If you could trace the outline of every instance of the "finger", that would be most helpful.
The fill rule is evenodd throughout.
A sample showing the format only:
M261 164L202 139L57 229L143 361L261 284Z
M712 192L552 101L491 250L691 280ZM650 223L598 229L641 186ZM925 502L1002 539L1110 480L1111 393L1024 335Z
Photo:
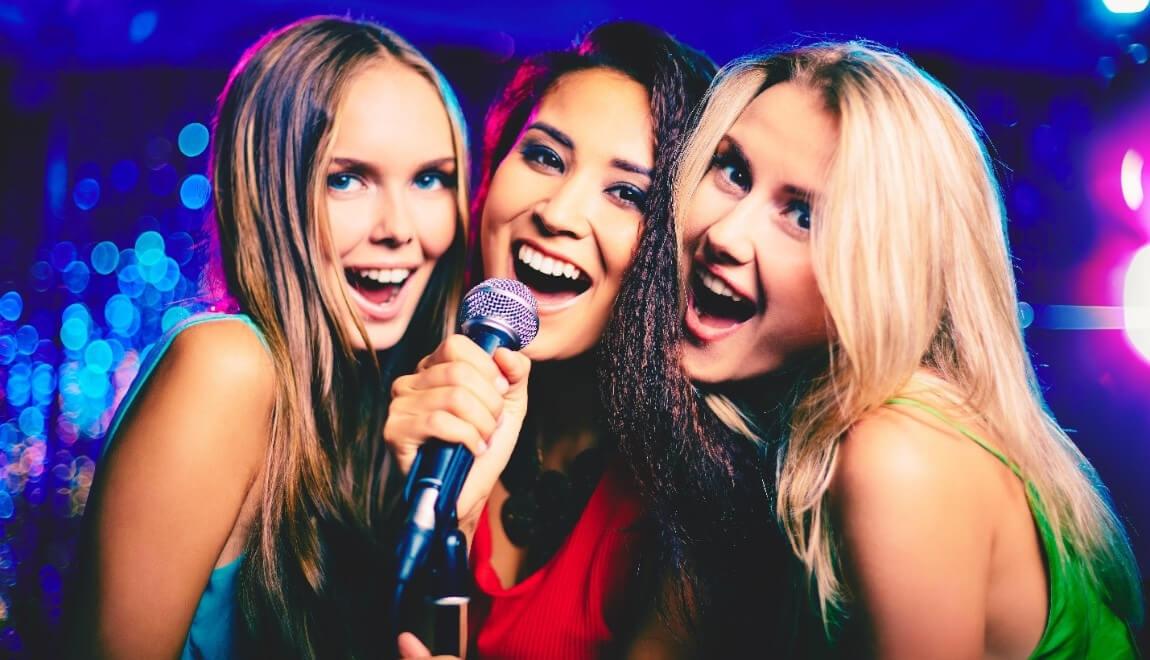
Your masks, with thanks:
M398 649L401 658L421 658L430 656L431 652L415 635L409 632L404 632L399 635L398 640Z
M502 401L502 395L506 390L500 391L497 381L492 380L470 363L461 361L454 361L436 365L399 384L396 394L401 396L407 393L444 387L463 387L470 391L494 413L497 413ZM505 388L507 381L499 375L498 381L502 381Z
M492 357L497 366L510 385L514 385L528 378L531 366L531 360L521 353L504 348L499 348Z
M493 381L501 375L492 358L474 342L465 336L457 334L447 337L436 352L441 356L438 362L453 361L464 361L476 367L488 380Z
M392 430L400 433L392 438L401 442L421 442L428 428L421 428L422 422L438 411L447 413L474 427L480 437L486 441L494 431L504 405L502 398L494 400L494 410L465 387L450 386L420 391L419 393L393 400L389 408L389 421L396 420Z
M425 438L440 440L451 443L463 445L476 456L484 455L488 448L487 438L480 434L474 425L448 412L441 410L431 411L425 422L426 433Z

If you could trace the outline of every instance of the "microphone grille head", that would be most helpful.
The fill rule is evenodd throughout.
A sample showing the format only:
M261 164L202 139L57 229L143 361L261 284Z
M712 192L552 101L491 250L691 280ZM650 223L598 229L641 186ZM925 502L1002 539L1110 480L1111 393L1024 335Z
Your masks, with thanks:
M465 328L477 322L493 321L513 333L518 344L513 350L519 350L526 346L537 336L539 323L536 300L527 286L517 280L497 278L489 278L474 287L464 296L461 307L461 326Z

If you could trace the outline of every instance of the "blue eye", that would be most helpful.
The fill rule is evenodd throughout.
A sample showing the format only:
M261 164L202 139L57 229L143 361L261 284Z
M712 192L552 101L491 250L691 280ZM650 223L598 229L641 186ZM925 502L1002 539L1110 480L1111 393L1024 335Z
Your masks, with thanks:
M805 201L796 199L789 202L783 207L783 215L791 220L800 228L804 230L809 230L811 222L811 211L809 203Z
M327 180L327 185L330 190L338 192L349 192L362 188L365 184L359 176L348 172L339 172L328 175Z
M549 169L555 170L560 173L565 171L565 165L561 157L553 149L537 143L527 143L521 147L520 152L523 159L527 162Z
M745 162L734 153L728 152L724 153L716 153L712 160L711 167L717 171L723 182L745 192L749 190L752 184L749 170Z
M626 204L632 206L641 211L645 209L647 198L647 192L633 185L627 184L617 184L606 191Z
M413 180L414 185L418 190L429 191L454 187L455 183L454 176L440 170L428 170L417 175Z

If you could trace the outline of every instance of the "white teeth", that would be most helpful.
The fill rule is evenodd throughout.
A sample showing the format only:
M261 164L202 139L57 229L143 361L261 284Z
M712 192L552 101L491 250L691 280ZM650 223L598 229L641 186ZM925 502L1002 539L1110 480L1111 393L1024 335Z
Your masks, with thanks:
M735 302L741 302L743 299L732 291L724 282L704 271L698 271L700 280L708 290L718 295L729 298Z
M528 245L524 244L518 249L517 258L520 262L545 275L556 277L564 277L574 280L579 279L583 274L581 270L573 264L552 257L546 256Z
M410 275L412 271L408 269L400 268L395 268L391 269L356 269L359 275L365 278L373 280L382 284L399 284L405 281Z

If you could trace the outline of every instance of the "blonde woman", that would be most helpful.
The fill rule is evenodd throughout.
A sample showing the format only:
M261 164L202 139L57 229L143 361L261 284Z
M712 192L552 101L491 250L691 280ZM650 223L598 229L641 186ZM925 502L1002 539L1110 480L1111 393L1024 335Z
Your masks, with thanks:
M223 283L237 313L194 316L157 344L116 416L86 515L89 528L82 595L74 607L76 650L85 657L361 657L389 652L378 640L394 544L384 524L396 485L380 434L390 380L432 349L451 326L460 287L467 209L465 180L468 164L462 117L452 92L431 64L401 38L376 24L332 18L309 18L269 34L244 54L220 97L211 152L218 256Z
M782 438L777 478L777 512L787 539L804 567L828 635L842 650L888 658L1121 658L1135 655L1129 626L1142 620L1142 604L1131 548L1093 469L1044 408L1022 340L999 190L978 128L961 102L904 57L871 44L848 43L813 46L734 62L721 72L681 164L676 206L684 228L685 305L683 359L688 376L709 395L717 413L748 436ZM667 456L667 434L642 436L634 455ZM649 488L684 489L658 476L658 458L639 467ZM702 438L713 449L692 454L706 458L726 455L715 439Z

